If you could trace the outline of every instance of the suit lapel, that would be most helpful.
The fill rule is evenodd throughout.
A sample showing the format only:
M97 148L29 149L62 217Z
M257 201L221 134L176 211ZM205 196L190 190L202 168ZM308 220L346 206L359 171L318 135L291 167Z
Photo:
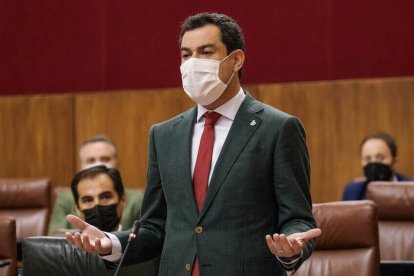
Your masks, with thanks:
M260 124L262 120L256 113L263 110L263 105L247 94L245 99L239 109L237 113L219 157L216 163L206 196L203 206L202 212L200 214L199 221L209 207L235 161Z
M186 198L193 198L194 200L190 203L191 207L190 207L196 216L198 215L197 207L195 202L192 184L191 169L191 152L192 138L193 130L197 114L197 108L195 107L186 112L182 114L181 119L176 122L173 126L173 135L172 139L175 150L174 154L175 156L175 164L171 164L176 167L176 178L182 180L178 183L184 183L184 187L176 187L183 190L184 196Z

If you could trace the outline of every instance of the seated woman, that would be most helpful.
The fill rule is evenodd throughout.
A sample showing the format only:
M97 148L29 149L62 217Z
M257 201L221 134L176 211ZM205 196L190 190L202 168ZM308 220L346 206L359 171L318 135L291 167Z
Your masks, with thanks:
M343 195L343 200L361 200L366 198L366 188L370 181L413 181L409 178L396 172L395 171L395 166L397 162L397 149L395 141L389 134L382 132L376 132L369 135L362 140L360 148L361 158L361 164L366 178L365 180L348 183L345 187Z

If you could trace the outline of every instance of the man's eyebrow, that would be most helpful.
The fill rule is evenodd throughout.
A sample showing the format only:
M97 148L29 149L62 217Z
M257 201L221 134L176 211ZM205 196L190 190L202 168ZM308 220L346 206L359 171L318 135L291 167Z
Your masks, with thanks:
M213 45L215 44L205 44L203 45L202 45L198 47L197 48L198 52L199 50L203 50L203 49L211 47L212 48L217 48ZM181 47L180 50L183 51L190 51L192 50L186 47Z
M206 45L202 45L197 48L199 50L211 47L211 48L215 48L214 44L204 44Z
M101 193L100 192L99 197L110 195L114 194L113 193L112 191L105 191Z

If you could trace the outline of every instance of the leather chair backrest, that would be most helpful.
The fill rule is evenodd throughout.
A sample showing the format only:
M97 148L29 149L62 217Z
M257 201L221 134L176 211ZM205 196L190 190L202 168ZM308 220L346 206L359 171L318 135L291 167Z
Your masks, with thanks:
M42 179L0 179L0 215L4 215L14 217L16 222L16 236L18 242L26 237L33 236L46 235L48 223L50 208L49 202L50 198L50 184L48 179L44 178Z
M111 276L115 273L116 269L107 269L103 260L95 254L88 253L72 246L62 237L42 236L44 237L31 237L23 240L23 276L65 275L88 275ZM125 276L134 276L138 275L153 276L158 275L159 257L150 261L141 264L122 267L119 274Z
M0 216L0 260L5 261L10 263L0 268L0 276L15 276L17 273L17 254L16 232L15 234L16 228L16 224L14 218L4 216Z
M371 182L367 187L367 198L375 202L377 206L378 212L381 261L414 261L414 182Z
M371 201L365 200L359 201L342 201L325 203L313 204L313 213L318 226L322 231L322 235L318 238L315 249L309 259L303 263L299 270L293 275L306 276L322 276L326 275L345 276L352 275L365 276L373 276L380 275L380 265L379 246L377 217L375 204Z

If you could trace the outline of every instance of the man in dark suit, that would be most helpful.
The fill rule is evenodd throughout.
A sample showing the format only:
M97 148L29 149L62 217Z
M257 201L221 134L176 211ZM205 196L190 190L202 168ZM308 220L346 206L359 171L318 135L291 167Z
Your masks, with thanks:
M389 134L382 132L374 132L363 139L360 146L361 162L366 179L365 180L348 183L344 189L343 200L362 200L366 198L366 188L370 181L411 181L413 180L399 173L395 172L395 166L397 162L397 148L395 140Z
M314 245L314 238L320 235L312 215L312 205L309 185L310 175L309 160L304 128L298 119L257 101L240 87L241 70L245 58L243 33L235 21L226 15L202 13L190 17L183 23L179 41L181 53L181 70L184 91L196 102L197 106L165 122L152 126L150 135L147 186L142 209L142 223L137 237L130 245L130 251L125 258L125 264L143 262L161 254L159 275L227 276L232 275L285 275L287 270L294 270L311 255ZM106 260L117 261L126 247L128 232L103 233L74 216L68 216L68 221L83 230L83 235L66 233L67 240L72 244L87 251L101 254Z

